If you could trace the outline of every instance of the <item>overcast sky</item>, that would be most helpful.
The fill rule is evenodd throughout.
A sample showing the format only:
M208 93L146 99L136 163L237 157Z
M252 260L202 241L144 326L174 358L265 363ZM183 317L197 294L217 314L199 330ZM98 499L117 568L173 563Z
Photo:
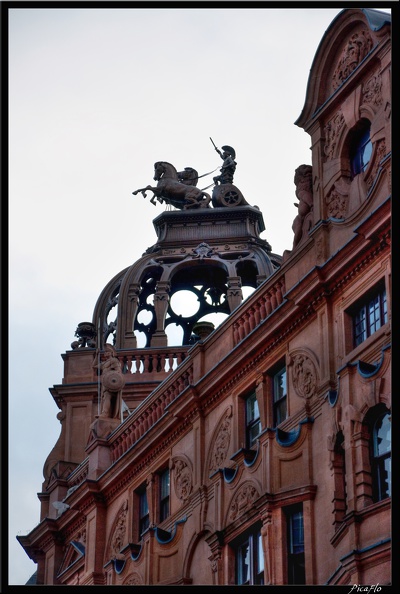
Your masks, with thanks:
M59 437L61 427L49 387L62 383L63 365L61 354L70 349L78 322L91 321L94 307L101 290L114 275L137 260L157 240L152 220L164 210L164 205L153 206L149 200L131 192L152 182L154 161L167 160L180 170L189 165L203 175L222 165L210 141L210 135L219 147L227 143L235 148L237 165L234 182L249 203L262 209L266 228L261 237L269 242L275 254L293 248L292 222L297 213L293 171L302 163L311 164L310 137L294 124L303 109L309 72L321 38L341 9L313 8L194 9L190 8L94 8L85 9L65 8L14 8L9 11L9 177L9 584L25 584L36 568L16 539L16 535L27 534L40 522L40 503L36 494L41 491L44 461ZM211 175L198 182L202 188L213 182Z

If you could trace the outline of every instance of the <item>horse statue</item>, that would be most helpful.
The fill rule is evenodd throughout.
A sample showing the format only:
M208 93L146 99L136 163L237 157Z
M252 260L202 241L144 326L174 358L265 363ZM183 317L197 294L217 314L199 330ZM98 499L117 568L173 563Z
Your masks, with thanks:
M191 168L185 168L185 171L178 173L173 165L164 161L155 162L154 169L155 173L153 179L158 182L156 188L150 185L132 192L135 195L141 192L144 198L149 190L153 192L153 196L149 201L156 206L155 198L161 203L164 202L173 206L179 209L200 208L208 208L211 200L211 196L202 190L196 187L198 176L196 171Z

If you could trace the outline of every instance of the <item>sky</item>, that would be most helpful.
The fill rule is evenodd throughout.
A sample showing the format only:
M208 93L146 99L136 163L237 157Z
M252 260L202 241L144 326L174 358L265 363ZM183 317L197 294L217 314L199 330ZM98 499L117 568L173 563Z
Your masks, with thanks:
M234 182L250 205L257 205L263 214L266 229L260 236L271 244L272 252L281 255L293 245L292 223L297 213L293 171L301 164L311 164L310 136L294 124L304 105L309 73L318 44L341 8L233 8L172 8L167 7L89 8L10 8L9 13L9 370L9 453L9 512L9 585L25 584L36 568L15 537L29 533L40 522L40 504L37 495L42 488L44 462L60 435L59 411L48 389L63 382L63 353L70 350L77 324L91 320L97 297L111 278L138 259L157 240L152 220L166 208L131 192L153 182L155 161L166 160L179 170L193 166L201 176L220 167L222 163L211 142L235 147L237 165ZM212 174L199 181L202 188L212 183Z

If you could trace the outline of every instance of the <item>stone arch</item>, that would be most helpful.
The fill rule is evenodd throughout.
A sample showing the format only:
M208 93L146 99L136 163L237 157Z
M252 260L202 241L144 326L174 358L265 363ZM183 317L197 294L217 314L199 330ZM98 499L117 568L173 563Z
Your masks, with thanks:
M214 585L214 580L213 575L216 569L213 554L206 540L207 532L201 532L201 533L193 535L188 545L184 559L183 566L183 579L192 585ZM201 563L197 562L201 559Z
M250 480L246 480L238 486L238 487L234 492L227 508L225 520L225 526L226 526L235 521L240 516L244 514L247 510L251 508L253 504L260 496L262 491L260 486L257 482Z

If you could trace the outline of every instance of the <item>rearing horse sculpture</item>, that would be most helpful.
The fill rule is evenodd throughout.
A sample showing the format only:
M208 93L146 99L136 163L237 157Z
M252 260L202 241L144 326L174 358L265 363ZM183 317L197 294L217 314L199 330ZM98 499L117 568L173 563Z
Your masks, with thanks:
M155 199L162 203L165 202L179 209L198 208L207 208L211 200L211 196L202 190L193 185L189 185L185 180L180 181L178 173L173 165L164 161L158 161L154 166L155 174L153 179L158 182L156 188L149 185L144 188L140 188L132 193L135 195L141 192L145 198L149 190L153 192L153 196L150 201L154 205L156 204Z

